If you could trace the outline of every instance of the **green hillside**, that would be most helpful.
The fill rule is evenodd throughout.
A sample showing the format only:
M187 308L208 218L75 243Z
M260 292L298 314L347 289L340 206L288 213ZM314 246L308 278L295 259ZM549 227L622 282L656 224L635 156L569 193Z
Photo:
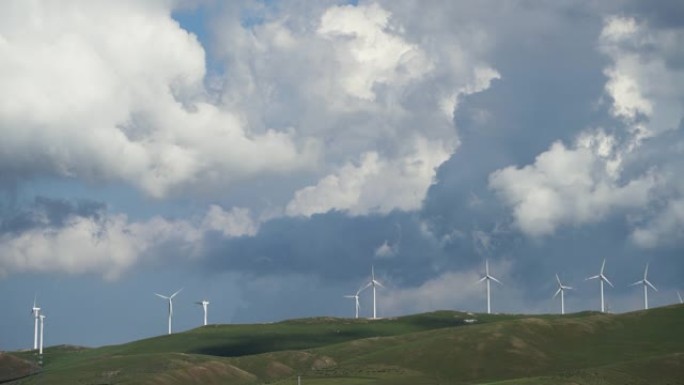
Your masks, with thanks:
M299 374L305 384L636 384L684 384L684 306L672 306L619 315L584 313L561 316L486 315L444 311L375 321L331 318L302 319L269 324L245 325L213 325L177 334L95 349L48 348L45 352L43 372L21 380L21 384L188 384L192 383L213 384L293 384Z

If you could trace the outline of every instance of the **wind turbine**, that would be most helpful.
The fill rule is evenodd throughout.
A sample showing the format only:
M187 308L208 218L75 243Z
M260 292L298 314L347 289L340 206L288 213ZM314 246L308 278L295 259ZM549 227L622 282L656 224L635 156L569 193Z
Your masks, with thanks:
M487 313L491 315L491 296L490 281L492 280L496 282L501 285L503 285L499 280L489 274L488 260L486 260L485 263L485 275L477 282L481 282L486 281L487 304Z
M648 289L649 285L654 291L657 291L656 287L649 281L648 282L647 275L649 266L648 262L645 268L643 279L634 283L629 286L632 286L639 285L639 284L643 285L644 293L644 309L648 309Z
M42 355L43 353L43 348L44 342L43 344L44 338L43 340L44 332L44 321L46 317L46 316L42 314L39 316L40 320L40 337L39 350L39 354Z
M194 302L197 304L202 306L203 307L204 315L204 326L208 325L207 324L207 316L208 306L210 303L210 302L206 300L201 300L203 301Z
M564 294L565 290L570 290L574 289L572 287L563 285L560 280L558 274L556 274L556 278L558 283L558 289L554 295L554 299L559 293L561 296L561 314L565 314L564 303Z
M613 286L611 282L610 282L604 274L604 270L606 261L604 258L601 269L599 274L591 277L586 278L586 280L599 279L600 283L601 305L601 312L605 312L604 289L604 282L608 283L612 288Z
M677 291L677 294L679 301L680 304L683 304L684 302L681 295L679 291Z
M34 318L34 342L33 349L36 350L38 349L38 323L39 325L40 312L41 308L37 306L36 302L36 298L34 295L34 301L32 309L32 313Z
M374 266L372 266L372 272L371 279L368 283L368 284L363 287L363 289L359 290L359 292L367 288L372 286L373 290L373 319L377 319L376 304L376 286L378 286L384 288L384 287L380 282L375 279L374 272Z
M172 321L173 309L172 300L177 294L183 290L182 288L181 288L170 296L165 296L157 293L153 293L156 295L161 298L168 300L168 334L172 334Z
M360 302L359 301L359 294L368 286L366 286L361 288L353 295L346 295L343 297L347 298L351 298L355 299L355 318L358 319L359 317Z

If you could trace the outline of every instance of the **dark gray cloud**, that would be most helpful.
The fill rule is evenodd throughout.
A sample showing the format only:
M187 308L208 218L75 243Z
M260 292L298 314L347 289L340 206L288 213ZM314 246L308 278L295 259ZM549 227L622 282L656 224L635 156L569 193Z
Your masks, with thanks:
M634 14L649 21L652 26L664 28L680 28L684 26L684 6L681 1L673 0L652 1L644 0L627 0L623 12L627 14Z
M284 218L271 220L263 225L256 236L226 239L217 234L209 235L206 239L205 249L211 269L239 270L254 275L297 274L311 274L325 280L346 281L367 277L373 263L402 284L415 285L431 277L443 266L449 266L450 258L430 235L422 233L420 219L414 214L395 212L385 216L372 216L352 217L336 211L307 218ZM376 256L375 252L386 241L395 251L391 256Z
M87 200L72 201L63 199L55 199L42 196L38 196L28 205L16 206L6 208L3 216L0 220L0 233L6 233L11 232L20 233L24 231L36 228L57 227L57 228L65 226L68 218L75 216L92 219L96 221L101 219L102 215L106 210L106 203Z

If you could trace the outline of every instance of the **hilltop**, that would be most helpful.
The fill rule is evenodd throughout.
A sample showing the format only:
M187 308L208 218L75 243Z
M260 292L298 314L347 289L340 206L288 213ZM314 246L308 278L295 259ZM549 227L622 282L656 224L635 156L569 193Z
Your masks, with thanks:
M363 319L317 318L292 320L269 324L239 325L211 325L181 333L93 349L47 348L42 372L13 383L88 384L188 384L192 383L215 384L294 384L298 374L306 384L614 384L684 384L684 306L678 305L617 315L588 312L565 315L491 315L444 311L373 321ZM16 353L16 359L31 359L26 353Z

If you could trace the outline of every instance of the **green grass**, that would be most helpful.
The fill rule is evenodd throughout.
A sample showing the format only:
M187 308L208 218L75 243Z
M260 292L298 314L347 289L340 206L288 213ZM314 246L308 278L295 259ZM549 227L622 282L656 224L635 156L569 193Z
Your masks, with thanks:
M95 349L51 348L46 349L44 372L23 380L22 384L133 384L137 383L182 384L194 383L213 384L294 384L299 374L306 384L542 384L684 384L684 306L671 306L645 311L616 315L586 312L563 316L487 315L444 311L375 321L332 318L316 318L255 325L213 325L181 333ZM464 323L465 318L478 318L475 324Z

